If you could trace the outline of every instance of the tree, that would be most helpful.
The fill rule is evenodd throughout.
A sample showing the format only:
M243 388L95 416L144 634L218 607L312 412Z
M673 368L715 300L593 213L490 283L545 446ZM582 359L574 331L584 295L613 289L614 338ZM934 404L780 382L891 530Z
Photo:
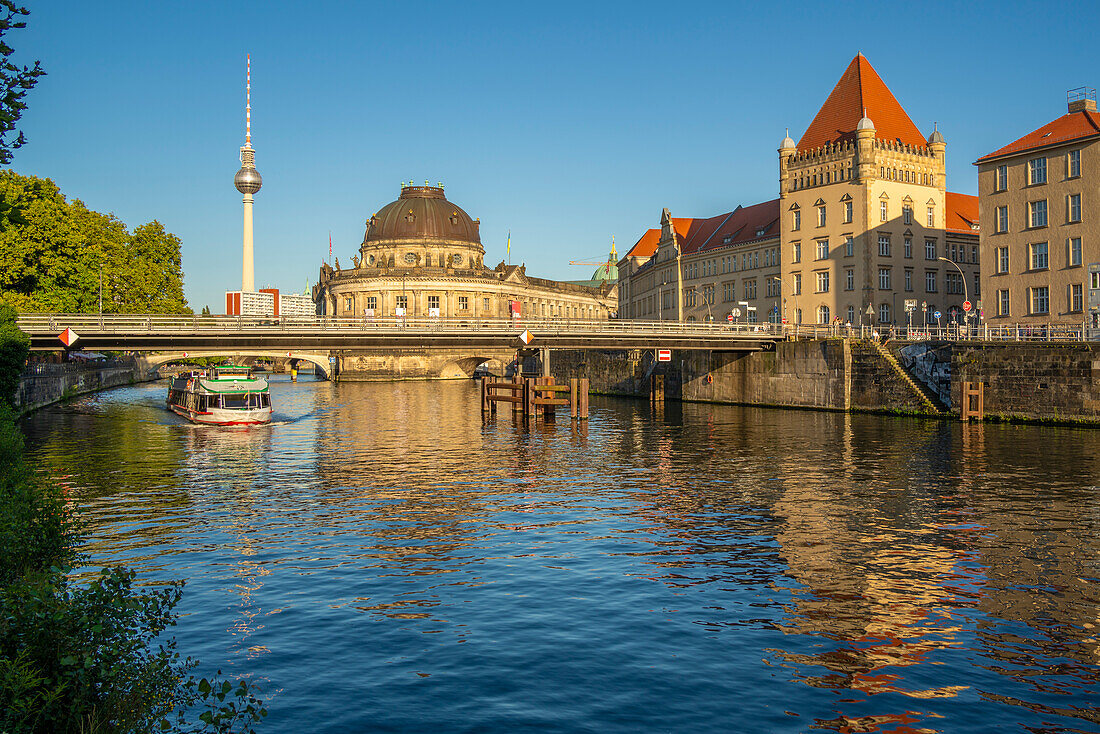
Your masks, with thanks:
M21 311L97 312L101 271L104 313L190 313L183 292L181 241L156 221L137 227L131 235L118 217L90 210L79 200L68 201L52 181L0 170L0 295Z
M25 28L27 24L17 18L30 14L27 9L16 5L12 0L0 0L0 164L9 164L13 156L13 150L22 146L26 141L23 132L16 130L16 125L26 107L23 100L29 91L36 85L38 78L46 73L41 67L39 61L35 61L33 67L19 66L9 60L15 50L3 40L7 31Z

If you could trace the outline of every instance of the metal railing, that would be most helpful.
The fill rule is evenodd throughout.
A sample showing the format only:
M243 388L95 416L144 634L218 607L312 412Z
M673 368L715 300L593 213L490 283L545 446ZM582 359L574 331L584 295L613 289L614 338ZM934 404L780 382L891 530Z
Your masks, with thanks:
M17 319L18 328L31 335L56 335L68 327L79 334L111 335L174 334L209 334L241 332L283 334L315 334L321 332L376 334L395 333L468 334L472 332L515 335L526 329L541 335L561 334L710 336L715 338L755 336L764 338L782 333L775 324L730 324L726 323L618 320L593 320L562 318L474 318L452 317L429 318L395 317L322 317L180 316L148 315L103 316L83 314L20 314Z
M1052 324L966 325L953 323L940 327L873 326L819 325L791 325L784 327L787 337L808 339L833 338L895 339L910 341L1022 341L1080 342L1100 340L1100 329L1090 329L1081 324Z

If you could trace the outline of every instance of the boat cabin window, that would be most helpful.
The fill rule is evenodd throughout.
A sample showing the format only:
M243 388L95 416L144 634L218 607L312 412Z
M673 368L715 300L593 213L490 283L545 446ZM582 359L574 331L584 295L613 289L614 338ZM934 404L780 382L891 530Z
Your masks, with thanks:
M221 396L222 400L222 407L228 409L244 409L248 407L248 393L239 393L237 394L224 394Z

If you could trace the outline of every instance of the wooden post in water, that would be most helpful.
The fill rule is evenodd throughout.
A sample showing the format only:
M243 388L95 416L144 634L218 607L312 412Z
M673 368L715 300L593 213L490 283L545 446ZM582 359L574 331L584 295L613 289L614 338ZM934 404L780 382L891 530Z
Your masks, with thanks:
M578 418L578 387L579 379L574 377L570 379L570 417L574 419Z
M578 418L584 420L589 419L589 378L580 378L578 382Z
M552 422L556 419L556 406L547 404L543 406L543 416L545 421ZM541 384L548 386L554 385L555 381L553 375L545 375L540 380ZM546 397L553 398L557 398L557 392L546 394ZM547 354L550 352L546 350Z
M972 382L966 381L962 383L962 391L960 405L960 421L968 421L972 418L978 419L979 421L984 420L984 383L980 382Z
M665 399L664 382L664 375L658 375L656 374L651 376L651 383L650 398L652 402L659 403L663 403Z

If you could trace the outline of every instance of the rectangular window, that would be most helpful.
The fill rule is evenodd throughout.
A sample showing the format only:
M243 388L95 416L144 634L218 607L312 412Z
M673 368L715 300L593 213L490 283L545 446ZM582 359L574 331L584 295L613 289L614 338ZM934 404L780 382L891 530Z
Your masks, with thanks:
M458 296L458 309L461 311L465 311L469 309L469 300L467 296Z
M1029 211L1029 226L1034 228L1047 226L1047 203L1046 199L1028 203Z
M879 268L879 289L884 290L891 290L891 272L890 268Z
M1007 246L997 248L997 273L1009 273L1009 249Z
M926 260L937 260L937 241L934 239L926 239L925 246L925 256Z
M490 299L488 298L483 298L483 311L488 312L490 308Z
M925 288L926 292L932 293L937 292L937 271L926 271L926 286Z
M879 235L878 239L879 253L880 257L889 257L891 253L890 242L890 237L887 235Z
M792 275L793 281L793 286L794 290L793 295L800 295L802 291L802 278L800 273L796 273Z
M1045 286L1031 288L1031 305L1033 314L1049 314L1049 287Z
M754 299L757 297L756 290L756 279L746 280L744 283L746 293L745 294L745 299Z
M818 226L822 227L826 225L826 207L823 205L817 207L818 219Z
M904 257L908 259L912 258L912 237L904 237Z
M845 256L849 257L853 256L854 252L854 242L853 237L849 236L845 236Z
M377 300L378 300L376 296L367 296L367 308L372 310L377 308Z
M845 290L850 291L854 290L854 270L848 268L845 273Z
M1036 243L1031 245L1031 269L1035 270L1048 269L1048 247L1046 242L1042 243Z
M888 221L888 202L882 201L880 204L880 218L882 222Z
M1070 238L1068 244L1068 266L1080 266L1082 262L1082 252L1081 237L1076 237L1074 238Z
M970 262L974 264L978 264L979 262L978 246L971 246L971 258Z
M817 292L824 293L829 291L829 272L819 272L816 274L817 284Z
M1067 158L1067 176L1071 178L1080 176L1080 150L1069 151Z
M1004 233L1008 232L1008 205L1004 206L1000 206L996 208L996 214L995 233Z
M407 296L403 295L398 295L400 296L395 296L395 303L397 308L407 309L408 304L407 300Z
M905 291L909 292L913 290L912 281L912 277L913 271L910 269L905 269L904 274L904 287Z
M1004 164L997 166L995 174L995 188L994 190L998 192L1007 190L1008 186L1007 181L1007 165Z
M1009 290L1006 289L998 291L997 307L998 311L997 312L999 316L1008 316L1010 307Z
M344 310L350 312L353 310L353 298L349 296L344 298Z
M1067 197L1067 221L1071 223L1081 221L1081 198L1080 194L1072 194Z
M1046 184L1046 157L1031 159L1028 163L1028 181L1029 185Z
M828 240L821 240L817 242L817 259L820 260L827 259L829 252L829 247Z
M903 223L906 225L912 225L912 216L913 212L912 207L908 205L904 205L902 210L903 216Z
M1070 285L1070 311L1075 312L1079 312L1083 310L1083 288L1082 284L1077 283Z
M792 249L792 263L799 263L801 260L801 247L800 243L794 243Z
M935 226L935 207L928 207L927 212L927 226L931 228Z
M795 210L792 214L793 221L792 224L792 230L796 231L800 230L801 220L801 214L799 210Z
M844 223L851 223L853 220L853 202L849 201L844 203Z

